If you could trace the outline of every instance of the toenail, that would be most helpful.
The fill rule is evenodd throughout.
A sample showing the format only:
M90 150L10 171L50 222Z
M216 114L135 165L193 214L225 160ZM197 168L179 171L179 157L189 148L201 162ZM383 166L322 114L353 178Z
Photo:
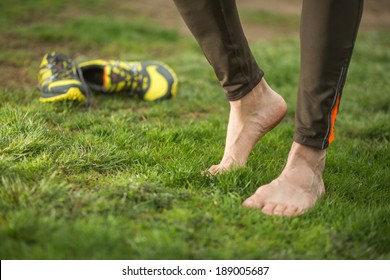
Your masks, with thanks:
M255 202L254 201L250 199L246 199L243 203L243 206L248 207L253 207L255 206Z

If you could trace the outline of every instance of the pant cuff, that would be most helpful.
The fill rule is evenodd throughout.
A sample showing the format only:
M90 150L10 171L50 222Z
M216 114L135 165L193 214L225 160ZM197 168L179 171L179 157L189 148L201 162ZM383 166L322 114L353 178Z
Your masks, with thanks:
M260 75L257 75L255 79L251 79L250 83L245 83L247 84L243 85L237 89L232 91L233 90L229 90L229 87L224 87L226 97L228 101L234 101L238 100L242 98L246 95L255 87L259 84L262 79L264 75L261 71L259 74Z
M300 144L323 150L329 147L329 143L324 143L324 139L322 138L318 138L307 136L300 135L296 133L294 135L294 141Z

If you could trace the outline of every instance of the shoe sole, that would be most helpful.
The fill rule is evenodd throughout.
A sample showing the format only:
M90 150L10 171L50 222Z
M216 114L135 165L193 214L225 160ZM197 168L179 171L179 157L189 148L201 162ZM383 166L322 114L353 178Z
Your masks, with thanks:
M70 101L75 101L84 102L85 100L85 96L84 96L79 88L73 87L74 88L69 88L67 92L63 94L58 95L51 97L40 97L40 102L46 103L51 102Z

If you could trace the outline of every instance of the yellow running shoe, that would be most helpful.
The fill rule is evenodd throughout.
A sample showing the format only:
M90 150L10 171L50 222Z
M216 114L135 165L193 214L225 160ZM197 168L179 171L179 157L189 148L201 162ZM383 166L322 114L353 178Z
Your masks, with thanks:
M39 83L38 88L41 94L40 99L41 102L54 102L70 100L71 101L78 101L82 102L85 101L85 88L80 80L79 76L77 74L77 70L70 56L59 54L52 52L45 55L41 63L38 78Z
M96 92L110 93L125 92L131 95L136 95L144 100L151 101L166 99L176 96L178 80L174 71L166 65L160 62L154 61L128 62L109 60L91 60L79 64L84 79L89 88Z

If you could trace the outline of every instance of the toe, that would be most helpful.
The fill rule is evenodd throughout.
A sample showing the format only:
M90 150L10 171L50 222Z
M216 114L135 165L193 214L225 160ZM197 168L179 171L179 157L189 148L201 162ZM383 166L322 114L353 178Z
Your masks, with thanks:
M288 216L289 217L297 215L299 208L295 206L289 206L285 208L283 214L284 216Z
M287 208L286 205L280 204L278 204L278 206L277 204L273 210L273 213L271 214L276 215L283 216L286 208Z
M228 171L229 171L229 169L225 167L220 164L219 165L215 165L211 166L208 170L208 173L211 175L216 175L224 173Z
M301 215L307 211L308 210L307 208L297 207L297 208L294 213L293 216Z
M273 215L275 207L276 207L276 204L270 203L269 203L265 205L261 210L264 214L271 215Z
M211 166L208 170L208 175L215 175L220 172L220 165L215 165Z
M262 207L261 203L254 198L254 196L250 196L252 197L247 198L242 204L243 207L250 208L262 208Z

